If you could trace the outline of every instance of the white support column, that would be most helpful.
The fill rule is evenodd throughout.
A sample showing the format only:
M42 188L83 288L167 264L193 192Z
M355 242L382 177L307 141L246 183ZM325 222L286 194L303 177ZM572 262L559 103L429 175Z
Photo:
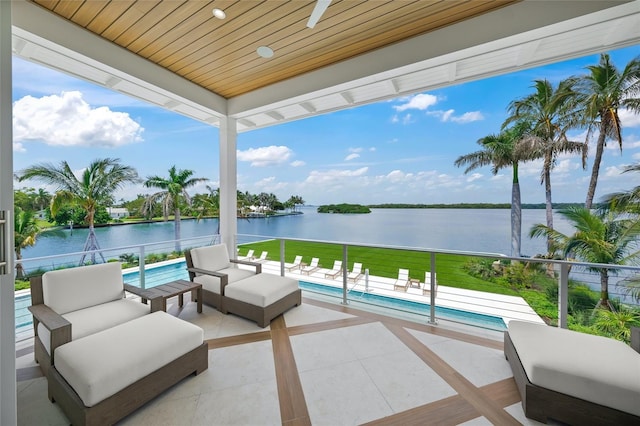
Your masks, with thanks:
M0 274L0 425L15 425L17 420L16 378L15 361L15 311L13 253L14 230L13 221L13 153L12 126L12 2L6 1L0 1L0 210L9 211L9 222L5 228L4 240L0 244L11 244L6 248L9 259L7 270L5 274Z
M220 229L221 239L227 246L231 258L237 258L236 245L237 225L237 132L236 119L225 117L220 120L219 138L220 140Z

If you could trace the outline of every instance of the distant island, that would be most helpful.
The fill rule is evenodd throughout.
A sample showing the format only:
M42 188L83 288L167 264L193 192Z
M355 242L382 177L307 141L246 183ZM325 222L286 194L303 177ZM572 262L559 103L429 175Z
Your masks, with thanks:
M380 204L368 205L369 208L380 208L425 209L505 209L510 209L512 204L506 203L466 203L444 204L402 204L386 203L384 204ZM584 206L584 203L553 203L553 209L561 209L578 206ZM522 209L545 209L546 205L543 203L539 203L535 204L521 204ZM598 206L594 204L594 209Z
M341 203L343 204L338 204L322 205L317 208L317 213L327 213L354 214L371 213L370 208L366 206L358 204L351 204Z

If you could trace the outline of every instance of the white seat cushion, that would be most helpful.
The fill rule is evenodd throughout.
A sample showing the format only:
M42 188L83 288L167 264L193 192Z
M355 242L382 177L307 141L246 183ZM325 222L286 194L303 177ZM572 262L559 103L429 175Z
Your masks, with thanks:
M150 313L150 307L137 301L126 299L122 299L98 305L61 315L71 323L72 340L76 340L94 333L99 332ZM47 352L50 353L50 333L41 322L38 326L38 335Z
M62 314L123 298L124 290L121 264L117 262L78 267L46 272L42 277L43 297L44 303L58 314Z
M220 295L220 279L217 277L209 275L200 275L195 277L193 281L202 285L203 289ZM231 268L227 268L217 271L217 272L229 275L228 276L228 283L230 283L247 278L255 274L255 271L236 268Z
M260 273L246 279L229 284L225 290L225 296L237 300L261 307L266 307L299 289L298 281L294 279L265 273Z
M513 342L529 381L535 385L602 405L640 416L640 354L622 342L611 339L538 324L519 321L510 321L508 326L509 336Z
M56 350L56 360L55 367L77 393L87 407L91 407L188 352L203 344L203 329L160 311L63 345Z

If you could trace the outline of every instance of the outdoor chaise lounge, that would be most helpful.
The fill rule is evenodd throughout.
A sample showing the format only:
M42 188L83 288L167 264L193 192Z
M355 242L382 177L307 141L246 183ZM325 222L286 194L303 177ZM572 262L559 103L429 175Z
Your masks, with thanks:
M214 307L222 311L222 297L226 286L231 283L260 273L262 269L262 265L258 263L240 260L230 259L225 243L210 246L195 248L185 252L185 257L190 280L197 283L202 284L203 303ZM236 266L239 265L251 266L254 270L241 269Z
M335 260L332 269L320 269L319 272L323 273L325 278L329 278L334 279L340 274L342 273L342 261L338 260Z
M253 249L249 249L245 257L244 255L238 259L241 260L250 261L255 259L254 251Z
M299 269L303 266L302 260L303 256L299 255L297 255L292 263L286 263L284 264L285 270L289 271L290 272L294 270Z
M260 257L252 259L256 262L266 262L267 260L268 252L263 250L260 256Z
M398 277L394 284L394 290L397 290L406 292L408 288L410 283L409 278L409 270L407 269L399 269L398 273Z
M504 335L504 352L511 366L521 397L524 413L529 418L545 423L550 419L572 425L640 425L640 329L632 328L632 347L613 339L533 323L511 320Z
M301 292L298 281L294 279L277 275L261 273L261 265L249 262L235 261L235 263L255 265L256 272L232 268L226 247L223 243L218 245L198 248L186 252L187 267L191 281L203 283L203 301L207 302L216 299L216 306L223 314L230 313L255 321L261 328L269 325L272 319L281 314L290 308L301 304ZM220 293L212 293L217 289ZM205 282L208 287L205 291Z
M320 269L319 264L319 258L312 258L312 259L310 264L301 268L300 270L303 275L309 275L314 272Z
M58 404L73 425L101 425L114 424L163 392L192 374L198 374L208 369L208 345L203 340L203 330L199 327L162 311L158 311L68 343L56 348L56 364L49 370L48 377L49 400Z
M149 306L125 297L125 290L136 294L140 289L123 283L121 264L116 262L46 272L42 276L32 277L30 281L32 305L29 309L34 317L34 351L35 359L45 376L53 363L56 348L67 343L151 313Z
M362 274L362 263L354 263L354 265L352 270L348 275L346 280L351 281L355 283L361 278Z
M425 273L425 279L423 289L423 295L429 295L431 291L431 274L428 270ZM437 295L438 282L437 279L437 275L434 271L433 278L434 276L434 294Z
M73 425L94 425L113 424L191 374L198 374L208 368L208 346L203 341L203 332L201 328L161 311L149 314L149 306L125 298L120 263L108 263L48 272L41 277L32 279L32 299L34 303L30 308L34 316L36 357L47 377L49 399L58 404ZM127 290L135 291L135 287L127 286ZM151 307L160 305L152 302Z

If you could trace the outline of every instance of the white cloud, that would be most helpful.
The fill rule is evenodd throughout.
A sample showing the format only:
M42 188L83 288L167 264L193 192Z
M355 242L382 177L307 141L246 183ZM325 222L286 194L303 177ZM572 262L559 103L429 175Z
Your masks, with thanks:
M16 152L26 152L26 149L25 149L23 144L18 142L14 142L13 145L13 151Z
M362 147L359 147L355 148L349 148L348 151L352 153L359 153L363 151L363 149Z
M369 150L370 152L374 152L378 150L377 149L376 147L370 147Z
M305 182L310 183L321 184L325 184L345 179L362 176L366 174L368 170L368 167L364 167L354 170L340 170L316 171L315 170L310 173Z
M293 167L300 167L306 165L306 162L300 160L296 160L292 162L289 164Z
M92 108L83 98L82 92L77 91L69 91L56 95L44 96L40 98L26 96L13 103L13 118L14 140L18 142L31 141L41 141L49 145L58 146L74 146L107 147L111 148L142 141L141 133L145 130L126 113L112 111L107 107Z
M453 122L461 124L484 120L484 117L480 111L476 111L466 112L461 115L455 115L455 109L450 109L446 111L439 110L437 111L428 111L427 114L433 116L438 117L441 122Z
M474 173L467 178L467 182L472 182L479 179L483 177L483 175L479 173Z
M264 178L256 182L255 182L254 186L257 190L257 192L265 192L274 193L287 187L289 185L285 182L277 182L275 175L270 177Z
M640 153L636 153L632 155L632 158L635 160L640 160Z
M637 114L627 109L619 109L618 114L622 123L623 128L626 127L636 127L640 126L640 114Z
M396 111L401 112L410 109L426 110L429 107L437 103L437 97L433 95L427 94L418 94L408 98L403 98L405 103L398 105L394 105L393 107Z
M288 162L294 152L289 148L285 146L273 146L255 148L250 148L244 151L237 150L237 157L238 161L250 162L253 167L261 167L278 165Z
M351 153L345 157L344 161L348 161L359 158L360 156L359 154L355 153Z
M627 166L629 165L624 165L614 166L610 166L605 168L605 174L604 172L605 177L619 177Z
M395 183L402 181L405 178L406 174L399 170L394 170L389 173L386 176L387 179L392 182Z

